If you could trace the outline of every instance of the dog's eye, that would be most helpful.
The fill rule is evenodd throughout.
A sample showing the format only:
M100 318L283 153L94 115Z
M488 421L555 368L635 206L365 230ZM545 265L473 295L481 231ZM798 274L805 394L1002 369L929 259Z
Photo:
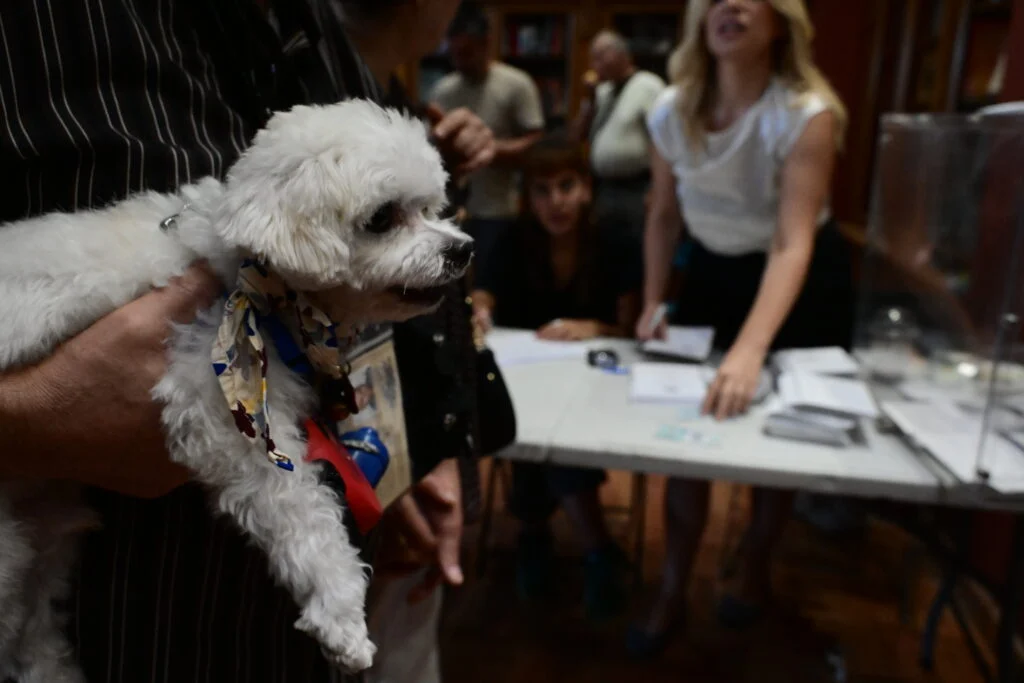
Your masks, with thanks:
M397 205L393 202L388 202L378 209L364 226L367 231L376 234L381 234L387 232L396 224L397 212Z

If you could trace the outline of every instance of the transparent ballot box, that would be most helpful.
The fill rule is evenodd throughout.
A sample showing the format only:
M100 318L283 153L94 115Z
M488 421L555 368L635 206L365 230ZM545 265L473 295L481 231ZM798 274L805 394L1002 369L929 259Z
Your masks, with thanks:
M907 439L926 451L963 485L982 487L1002 494L1024 494L1024 189L1024 116L894 115L883 116L878 141L870 217L858 270L859 303L855 328L855 352L887 418Z

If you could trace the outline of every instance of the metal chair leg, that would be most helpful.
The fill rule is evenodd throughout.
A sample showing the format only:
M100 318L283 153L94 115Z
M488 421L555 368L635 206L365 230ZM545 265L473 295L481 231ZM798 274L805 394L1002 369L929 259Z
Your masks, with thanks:
M632 476L632 486L630 506L630 517L629 526L632 537L633 550L634 582L635 586L639 588L643 582L645 546L647 499L647 475L636 471Z
M922 635L920 645L919 662L921 667L926 671L932 671L934 664L934 656L939 624L943 613L947 606L951 604L955 588L957 584L957 570L951 566L944 571L939 589L930 607Z
M1000 683L1010 683L1018 680L1016 673L1016 658L1014 650L1014 643L1018 618L1024 596L1024 587L1022 583L1024 571L1024 525L1019 514L1014 516L1011 552L1007 575L1000 606L1000 618L997 636L997 653L998 679Z

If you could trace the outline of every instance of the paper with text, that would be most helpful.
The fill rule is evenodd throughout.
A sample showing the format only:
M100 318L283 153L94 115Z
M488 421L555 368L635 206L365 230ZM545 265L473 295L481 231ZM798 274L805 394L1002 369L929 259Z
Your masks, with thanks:
M517 365L563 360L579 359L581 362L585 360L588 348L587 342L568 342L543 340L538 338L536 332L528 330L502 330L487 336L487 343L500 367L509 367Z
M706 361L711 352L714 333L714 329L709 327L668 327L665 340L655 339L643 343L642 350L647 353L673 357L700 362Z
M879 416L878 408L867 386L863 381L822 375L800 371L783 373L778 380L779 396L784 407L799 409L815 409L845 415L875 418Z

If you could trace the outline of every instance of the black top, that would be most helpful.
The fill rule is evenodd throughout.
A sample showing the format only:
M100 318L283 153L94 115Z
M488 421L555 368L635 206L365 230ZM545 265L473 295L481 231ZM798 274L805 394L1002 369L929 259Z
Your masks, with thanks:
M5 190L0 197L0 220L12 220L58 210L80 210L104 205L145 189L168 191L207 175L222 176L272 111L300 103L326 103L352 96L381 100L380 88L346 40L336 15L327 2L272 1L277 30L250 0L87 0L65 3L23 0L0 9L0 48L4 65L0 76L0 166ZM87 537L75 583L69 629L88 681L172 683L227 681L266 683L342 680L327 665L315 643L294 629L296 605L269 577L264 556L252 548L229 521L213 519L204 493L197 486L186 486L159 500L139 500L96 490L89 497L104 521L102 530ZM406 404L413 458L437 453L423 445L430 437L422 423L444 430L432 396L411 392ZM427 385L455 394L463 385L446 381L451 367L437 367L429 354L412 359L396 339L399 367L417 366ZM416 348L435 347L435 327L416 325L406 329ZM466 445L472 427L468 418L444 433L459 434Z
M596 227L580 232L581 248L576 275L566 285L560 287L556 284L549 255L549 237L542 227L530 220L513 226L500 237L495 249L497 256L489 268L478 273L476 287L492 294L497 299L492 321L498 326L531 329L537 329L555 319L594 319L610 325L617 324L617 302L622 295L639 290L642 284L642 273L637 265L641 262L635 246L614 236L615 231Z

